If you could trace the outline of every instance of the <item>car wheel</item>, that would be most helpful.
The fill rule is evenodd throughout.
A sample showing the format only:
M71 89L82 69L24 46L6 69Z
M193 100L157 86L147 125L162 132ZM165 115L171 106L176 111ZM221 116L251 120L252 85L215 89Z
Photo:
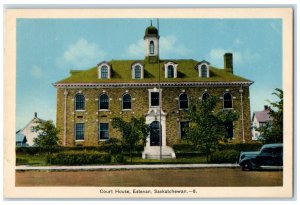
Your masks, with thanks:
M252 170L252 163L250 161L246 161L243 165L242 168L244 171L247 170L249 171Z

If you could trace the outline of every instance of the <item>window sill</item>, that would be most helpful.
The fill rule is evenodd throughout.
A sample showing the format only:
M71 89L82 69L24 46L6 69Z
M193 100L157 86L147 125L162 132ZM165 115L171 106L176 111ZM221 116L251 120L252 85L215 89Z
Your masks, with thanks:
M99 139L99 142L108 141L110 139Z
M111 110L107 109L100 109L97 111L105 112L109 112Z
M123 109L121 110L126 112L127 111L132 111L132 109Z
M85 112L87 110L74 110L77 112Z
M223 110L234 110L234 108L223 108Z
M84 142L84 140L75 140L75 142Z

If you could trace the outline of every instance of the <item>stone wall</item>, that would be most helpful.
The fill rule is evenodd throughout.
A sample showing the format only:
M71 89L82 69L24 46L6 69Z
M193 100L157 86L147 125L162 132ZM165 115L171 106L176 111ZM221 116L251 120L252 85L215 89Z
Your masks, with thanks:
M98 127L100 122L109 123L109 136L114 137L121 138L122 134L112 128L110 121L114 117L121 117L128 120L132 116L138 117L145 116L149 109L149 98L148 89L154 89L151 87L147 88L67 88L67 101L66 146L73 146L77 145L90 146L94 146L99 144L98 135ZM223 102L222 97L225 92L229 91L233 97L233 110L239 113L240 119L234 123L234 137L233 142L242 142L241 95L239 91L240 87L236 86L228 87L166 87L162 88L162 110L167 113L166 122L166 129L167 145L171 146L175 143L180 142L180 121L186 120L186 111L179 110L179 96L182 92L186 92L189 98L198 100L206 90L211 95L215 96L220 100L216 109L223 109ZM247 142L251 140L250 125L250 110L249 87L243 87L243 102L244 124L244 137ZM60 130L59 138L63 144L64 134L64 89L58 87L57 92L57 126ZM105 91L110 98L108 111L98 111L98 96ZM85 134L84 141L75 141L74 125L79 122L85 123ZM74 96L80 92L85 96L85 111L75 111L74 107L75 105ZM122 97L126 92L132 96L132 110L128 111L122 111Z

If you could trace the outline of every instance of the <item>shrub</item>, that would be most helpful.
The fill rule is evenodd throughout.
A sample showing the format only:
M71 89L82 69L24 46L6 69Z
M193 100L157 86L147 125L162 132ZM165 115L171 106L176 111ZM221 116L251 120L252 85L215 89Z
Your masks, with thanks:
M235 150L239 152L242 151L256 151L260 150L260 149L262 145L261 143L257 142L253 143L241 143L231 144L227 143L219 144L218 146L218 150Z
M211 158L211 162L216 163L236 163L239 155L239 151L233 150L223 150L219 151L216 151L212 154Z
M28 164L28 160L23 158L16 158L16 165Z
M111 162L111 155L110 155L106 153L94 151L64 151L66 152L61 152L50 155L47 156L47 163L51 164L64 165L73 165L92 164L102 164Z
M174 143L173 148L176 153L179 152L177 153L184 152L189 152L196 151L195 147L193 146L195 145L184 143L180 144L175 144Z
M112 157L112 162L121 163L127 162L126 161L123 154L118 154Z

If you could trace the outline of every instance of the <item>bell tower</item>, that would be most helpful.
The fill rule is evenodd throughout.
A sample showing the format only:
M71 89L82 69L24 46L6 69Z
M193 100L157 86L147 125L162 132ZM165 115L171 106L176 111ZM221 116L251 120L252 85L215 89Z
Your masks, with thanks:
M158 31L156 27L152 26L152 20L150 26L146 28L145 33L144 39L145 45L145 60L149 62L147 63L157 63L158 61L159 43L159 38Z

